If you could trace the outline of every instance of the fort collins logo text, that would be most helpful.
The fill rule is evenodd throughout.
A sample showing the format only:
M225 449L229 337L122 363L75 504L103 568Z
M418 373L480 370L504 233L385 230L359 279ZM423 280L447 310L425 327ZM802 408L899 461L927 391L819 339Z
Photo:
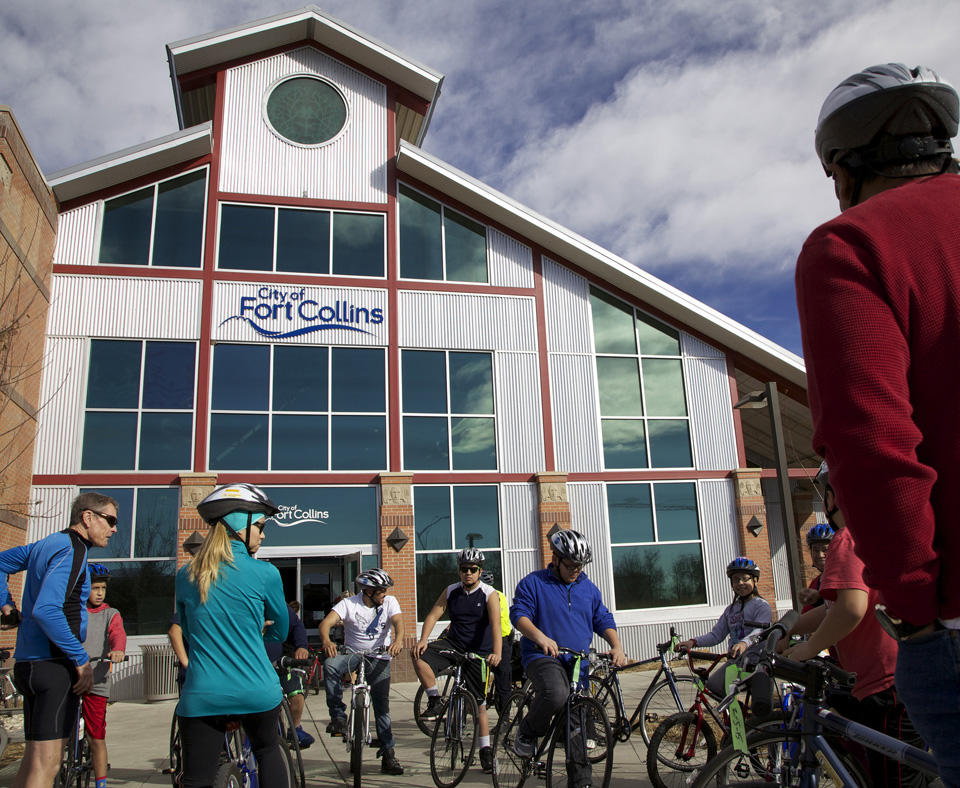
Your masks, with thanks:
M329 517L329 512L324 510L313 508L302 509L297 505L279 505L280 511L272 518L279 527L289 527L311 523L319 525L326 525L326 521Z
M286 290L271 286L260 286L254 296L240 296L238 313L223 320L220 325L235 320L244 321L262 336L278 339L294 337L319 331L335 329L371 334L364 326L383 323L383 309L353 304L347 300L336 300L332 303L322 304L308 296L305 288Z

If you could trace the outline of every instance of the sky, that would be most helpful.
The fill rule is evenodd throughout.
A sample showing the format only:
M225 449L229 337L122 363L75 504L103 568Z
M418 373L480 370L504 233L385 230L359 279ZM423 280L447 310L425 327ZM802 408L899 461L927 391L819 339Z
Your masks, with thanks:
M593 241L794 352L802 352L792 281L796 256L808 232L838 212L831 182L824 177L813 150L813 133L822 100L840 80L870 64L892 61L928 65L960 87L960 2L940 0L833 0L829 4L768 0L320 0L320 9L446 76L423 149ZM10 106L45 175L178 130L164 45L294 9L295 2L252 0L98 0L86 4L61 0L4 0L0 7L0 103Z

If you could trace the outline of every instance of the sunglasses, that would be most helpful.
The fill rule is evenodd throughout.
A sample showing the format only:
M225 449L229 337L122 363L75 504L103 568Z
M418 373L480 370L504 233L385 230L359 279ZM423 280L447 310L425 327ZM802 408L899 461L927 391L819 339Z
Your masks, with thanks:
M480 566L469 566L465 565L458 568L461 573L476 573L480 572Z
M561 559L561 563L568 571L573 572L582 571L584 565L582 564L572 562L565 559Z
M116 527L118 522L117 516L105 514L96 510L86 510L95 514L103 519L112 527Z

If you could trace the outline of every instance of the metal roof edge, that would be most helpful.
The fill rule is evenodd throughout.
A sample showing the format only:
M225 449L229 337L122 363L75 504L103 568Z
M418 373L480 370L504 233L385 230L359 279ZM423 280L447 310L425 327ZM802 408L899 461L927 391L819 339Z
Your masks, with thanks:
M560 257L585 269L716 341L721 345L746 357L806 390L806 375L803 359L785 348L591 241L552 221L415 146L401 139L397 160L398 170L419 179L484 214Z

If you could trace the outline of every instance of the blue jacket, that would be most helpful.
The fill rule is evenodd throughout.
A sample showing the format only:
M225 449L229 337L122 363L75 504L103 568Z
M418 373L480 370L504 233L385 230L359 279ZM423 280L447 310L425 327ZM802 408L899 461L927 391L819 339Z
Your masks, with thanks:
M266 654L264 640L285 640L289 621L280 573L273 565L250 557L241 541L231 540L234 564L222 564L218 580L210 587L206 602L201 604L198 589L188 576L186 565L176 576L176 607L190 659L185 682L177 709L179 715L188 717L231 715L268 711L281 703L282 695L278 677ZM265 620L274 621L262 635L261 630Z
M288 605L288 635L282 643L275 640L265 640L265 645L268 657L274 663L286 653L292 655L297 648L308 648L308 640L305 628L301 620Z
M510 615L514 627L520 617L526 617L546 635L556 641L558 646L585 652L589 647L594 633L602 635L607 629L616 629L614 618L602 601L600 592L583 571L572 585L566 585L549 568L530 573L520 581L516 589ZM521 641L521 660L525 667L531 660L547 656L525 636Z
M13 604L7 581L10 574L25 571L21 609L22 619L17 636L15 655L17 662L67 658L76 666L87 664L89 658L83 644L86 635L87 613L86 603L89 596L90 585L87 563L88 542L76 532L68 529L27 545L19 546L0 553L0 604Z

